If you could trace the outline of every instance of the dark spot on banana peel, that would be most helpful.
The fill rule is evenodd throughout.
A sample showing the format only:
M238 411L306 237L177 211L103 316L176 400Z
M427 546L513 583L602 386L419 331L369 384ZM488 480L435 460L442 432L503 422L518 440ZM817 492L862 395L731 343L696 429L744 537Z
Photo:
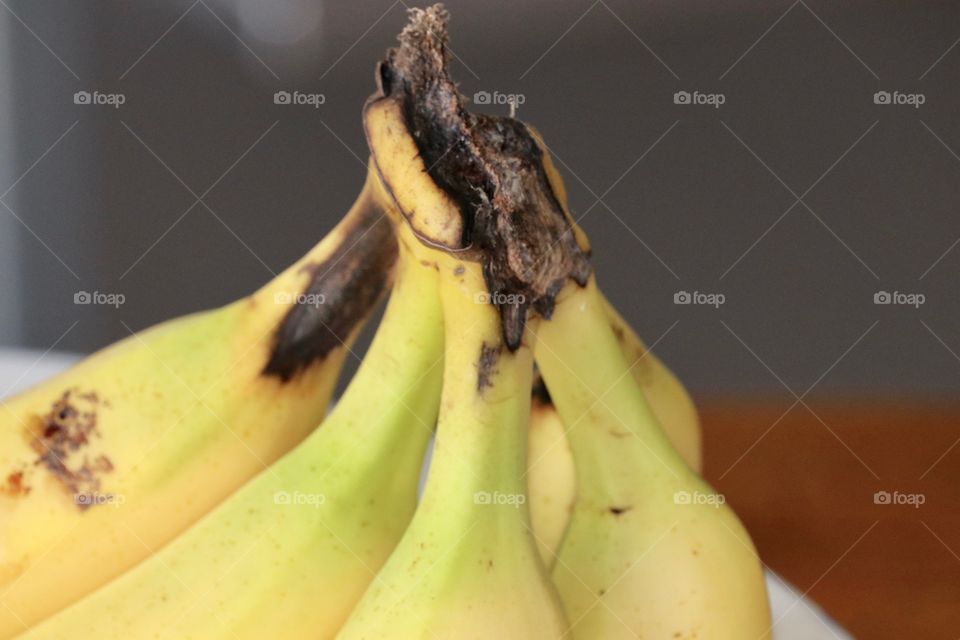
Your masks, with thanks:
M23 469L9 473L4 483L0 488L0 494L6 495L12 497L29 495L31 487L25 484Z
M414 230L423 242L482 264L486 284L499 311L505 344L512 352L520 346L527 316L531 310L549 319L558 292L569 278L584 286L591 272L588 255L577 244L572 227L548 181L541 150L527 126L513 118L469 113L464 107L465 100L449 76L448 15L440 4L425 9L410 9L410 20L399 37L400 46L388 51L386 59L378 65L376 76L378 92L368 100L365 111L380 100L398 101L404 116L405 125L434 184L458 205L463 231L459 246L447 246ZM381 174L382 181L391 195L390 176Z
M82 511L109 500L110 496L101 493L101 476L113 471L114 465L107 455L99 455L92 459L83 451L98 434L97 426L100 408L110 406L94 392L80 393L75 389L68 389L51 407L50 411L44 416L36 416L29 445L38 456L33 464L44 467L72 496L75 506ZM79 465L75 462L80 457Z
M611 328L619 344L623 344L625 340L624 330L623 326L615 322L611 322Z
M609 509L610 513L616 516L619 516L633 508L631 504L627 506L611 506Z
M481 346L479 357L477 363L477 391L482 394L487 389L493 386L493 377L497 372L496 366L502 350L502 345L491 346L484 342Z
M309 266L310 280L297 302L288 312L276 330L269 358L263 370L263 375L276 377L285 383L315 363L323 361L333 350L344 345L355 327L369 314L387 287L399 251L393 227L370 198L364 205L365 209L353 226L346 231L340 244L325 261ZM323 300L322 304L315 304L313 300Z

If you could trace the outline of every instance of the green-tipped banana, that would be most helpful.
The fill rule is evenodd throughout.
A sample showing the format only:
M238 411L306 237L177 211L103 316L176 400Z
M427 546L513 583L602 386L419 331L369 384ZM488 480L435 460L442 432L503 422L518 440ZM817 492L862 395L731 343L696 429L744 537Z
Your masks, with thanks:
M647 638L651 640L696 637L725 640L766 637L771 624L761 565L749 537L729 506L682 461L660 428L617 343L593 278L584 288L572 283L560 295L551 320L540 324L535 357L569 435L576 468L577 501L552 574L572 623L574 638Z
M36 627L24 640L60 639L69 637L126 640L161 638L196 640L286 638L332 638L399 539L414 512L421 459L437 417L442 376L443 332L436 271L402 255L396 283L382 324L361 367L323 427L162 550L110 584Z

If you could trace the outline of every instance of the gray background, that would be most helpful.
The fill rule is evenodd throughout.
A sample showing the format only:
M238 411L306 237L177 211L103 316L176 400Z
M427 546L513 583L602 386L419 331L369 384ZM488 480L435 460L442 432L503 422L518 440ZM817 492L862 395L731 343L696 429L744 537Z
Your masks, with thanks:
M960 388L960 305L957 294L960 175L960 45L960 7L955 3L799 2L629 2L620 0L459 2L450 1L455 74L467 96L481 90L524 94L518 116L538 127L555 153L570 189L573 211L591 237L602 285L631 322L695 391L840 392L953 394ZM0 195L0 345L90 351L165 318L226 303L264 283L321 238L350 204L363 179L365 150L358 108L373 89L373 66L404 23L404 2L169 1L151 3L5 0L0 5ZM127 101L120 109L72 103L74 91L122 92ZM718 309L672 303L677 290L723 293L727 301ZM321 108L273 104L273 92L293 89L326 96ZM924 293L921 308L873 305L876 290ZM73 305L75 291L125 294L121 309ZM876 90L924 94L921 108L873 104ZM676 90L724 94L721 108L673 103ZM505 114L506 106L479 107Z

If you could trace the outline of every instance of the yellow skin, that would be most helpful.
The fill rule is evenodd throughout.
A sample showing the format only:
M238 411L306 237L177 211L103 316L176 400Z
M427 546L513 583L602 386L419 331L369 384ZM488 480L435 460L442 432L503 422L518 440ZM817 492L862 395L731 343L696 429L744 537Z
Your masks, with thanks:
M560 294L552 320L540 323L535 351L537 362L568 433L576 469L577 500L552 573L577 638L612 640L641 637L646 639L707 638L714 640L750 640L768 637L770 617L761 564L747 533L732 510L675 452L633 376L613 333L593 277L585 289L571 283Z
M552 567L556 559L556 554L567 528L576 497L576 481L574 461L564 424L552 404L534 396L532 400L529 422L528 471L527 478L531 521L541 559L548 568Z
M357 374L325 423L299 446L248 483L165 548L113 582L36 627L24 640L68 638L206 640L333 637L405 530L414 512L420 466L439 408L443 363L443 330L436 271L404 256L402 250L396 284L382 324ZM417 242L406 236L401 242Z
M446 332L443 391L435 448L422 500L406 534L337 637L341 639L439 639L462 640L496 638L523 640L560 638L568 628L556 594L538 555L530 527L525 484L527 421L529 414L533 356L527 343L512 354L503 346L499 314L491 304L476 302L486 290L479 264L457 261L447 255L431 252L439 265Z
M0 638L10 638L132 567L183 531L245 482L301 441L322 420L346 353L346 345L339 344L323 358L313 360L287 377L263 373L274 348L275 333L315 271L323 281L322 268L335 275L342 270L329 263L343 246L356 242L357 230L382 214L367 188L341 224L304 257L255 294L220 309L188 316L147 329L95 354L63 374L0 404ZM56 442L59 408L53 406L69 391L67 402L79 413L95 413L96 429L76 450ZM349 345L369 310L345 323L349 335L341 339ZM382 243L383 229L365 235ZM90 416L71 417L72 421L90 424ZM85 464L93 479L79 473ZM381 290L390 278L382 276Z

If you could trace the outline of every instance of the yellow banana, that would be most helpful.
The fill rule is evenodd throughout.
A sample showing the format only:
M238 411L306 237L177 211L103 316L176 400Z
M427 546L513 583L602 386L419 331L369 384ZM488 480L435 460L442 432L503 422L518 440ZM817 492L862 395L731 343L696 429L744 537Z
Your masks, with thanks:
M529 471L528 476L532 520L542 558L550 568L555 563L557 550L565 532L576 496L573 459L562 422L556 413L545 387L541 385L539 394L534 395L530 421ZM690 396L678 378L644 343L608 300L600 293L604 309L624 356L628 360L630 373L637 382L670 442L690 468L699 473L702 467L702 439L698 413ZM541 151L543 169L550 187L572 228L573 233L582 249L589 251L589 242L585 234L575 223L569 211L566 187L539 132L526 125Z
M576 482L574 461L564 425L551 401L542 380L538 379L534 384L529 421L528 469L527 477L531 522L541 559L548 568L552 567L556 559L556 554L568 525L576 497Z
M126 640L161 638L196 640L286 638L332 639L404 531L414 511L420 466L439 408L443 352L443 331L436 270L411 259L402 248L396 283L382 323L359 370L326 422L299 446L248 483L165 548L113 582L39 625L22 640L60 639L68 637ZM406 230L401 229L401 246L417 243Z
M342 222L305 256L257 292L223 308L177 319L138 333L90 357L68 371L0 405L0 505L0 638L9 638L127 570L177 535L246 481L299 442L322 420L348 346L388 283L396 251L394 235L371 191L371 180Z
M379 72L380 94L366 106L365 125L378 171L384 176L408 223L426 243L482 265L461 271L486 287L500 316L503 349L512 352L531 346L569 436L576 470L577 499L553 574L576 636L589 639L702 637L721 640L763 637L769 628L769 613L761 566L751 542L731 509L689 468L662 431L617 342L586 259L587 239L572 223L551 185L535 135L515 120L468 113L447 74L446 14L433 9L417 13ZM346 626L343 638L422 637L439 630L439 637L549 637L549 632L513 625L515 608L501 603L502 612L485 608L494 598L486 589L476 594L475 609L494 621L459 626L445 611L473 622L472 611L456 604L474 583L496 588L499 582L476 575L478 562L457 563L465 556L453 535L471 521L462 486L471 486L451 461L439 457L418 515L382 574L394 590L374 584ZM445 398L438 435L439 451L474 457L493 447L475 445L464 451L457 440L443 440L447 407L472 406L474 414L489 415L467 400L452 405ZM454 347L470 330L453 328L470 313L448 305L448 288L443 287L449 358L458 357ZM490 364L476 354L480 340L475 340L472 364L482 373ZM453 560L438 556L437 541L444 542ZM441 509L453 514L453 528L436 514ZM439 578L422 565L434 560ZM531 310L545 319L527 324ZM431 494L448 497L434 506ZM397 595L407 579L414 585ZM448 385L454 368L448 361ZM538 592L537 579L527 576Z
M446 75L446 13L435 7L412 12L411 22L379 70L380 92L365 106L364 121L375 164L409 225L431 249L421 248L421 259L439 266L445 325L444 379L435 447L422 499L406 534L337 637L342 640L503 638L509 640L555 639L566 633L567 624L555 592L540 561L530 526L525 479L527 431L532 377L531 331L525 330L523 315L502 308L521 305L531 291L489 290L490 281L507 283L512 266L479 260L489 254L482 248L503 240L517 250L517 235L497 233L498 217L509 227L509 214L483 203L501 192L497 187L479 182L482 172L500 168L469 166L470 157L454 148L446 155L442 144L447 135L475 135L489 145L498 134L495 121L479 124L475 131L456 112L457 93ZM491 180L507 177L504 173L490 173Z
M556 595L538 556L530 527L523 476L526 464L526 426L532 370L532 354L526 343L511 353L504 344L498 314L491 305L477 302L485 289L479 265L436 256L440 268L447 346L445 351L442 402L433 456L423 495L410 527L338 636L342 640L402 639L407 640L494 638L523 640L560 638L568 628Z
M631 373L641 387L646 398L669 440L687 464L699 473L702 467L702 435L697 410L690 396L680 381L653 352L649 350L640 338L613 306L601 293L605 310L624 355L628 360ZM542 138L536 130L529 127L542 153L543 167L551 188L571 225L580 246L585 250L589 250L589 242L584 232L576 225L568 209L568 198L565 185Z
M560 295L551 320L540 323L535 355L541 371L568 432L576 468L577 500L552 573L572 622L574 638L648 638L652 640L700 637L715 640L740 640L766 637L771 623L761 564L748 535L730 507L684 463L660 428L617 343L593 277L584 288L571 282Z

